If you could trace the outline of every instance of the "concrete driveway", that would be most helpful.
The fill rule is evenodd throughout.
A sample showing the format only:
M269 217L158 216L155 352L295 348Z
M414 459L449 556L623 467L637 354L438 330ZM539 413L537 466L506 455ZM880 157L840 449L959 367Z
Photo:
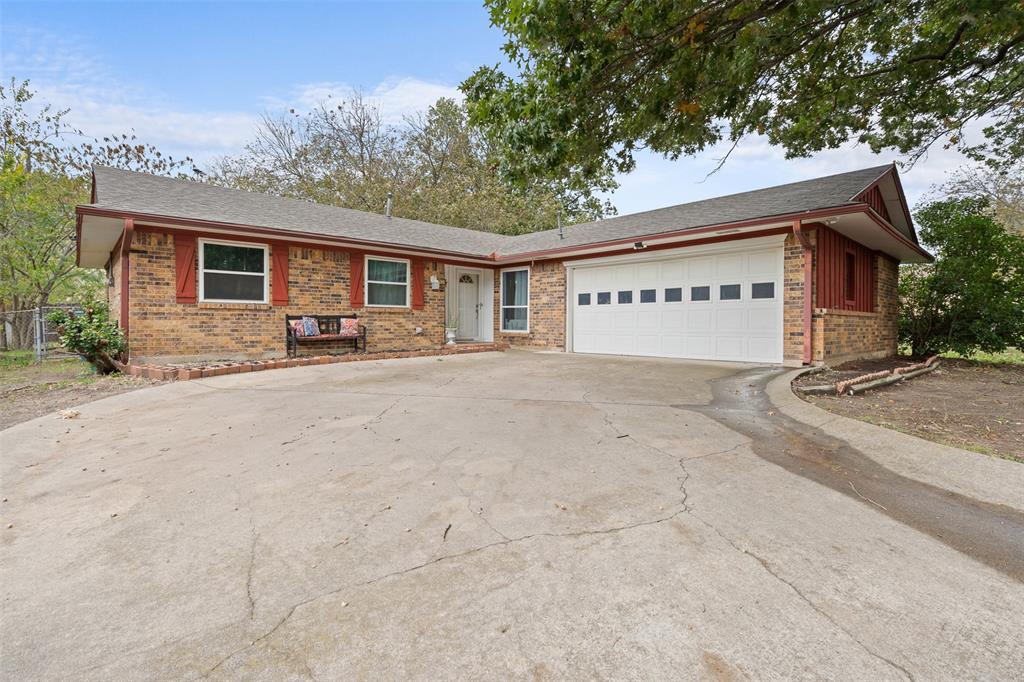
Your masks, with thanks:
M300 368L166 385L85 405L76 419L41 418L2 432L2 674L5 679L461 679L498 678L727 679L760 678L931 679L1012 679L1024 669L1024 519L1021 498L1024 467L973 455L968 473L932 475L915 447L903 452L882 437L845 441L792 420L770 402L762 387L782 371L733 365L540 353L511 352Z

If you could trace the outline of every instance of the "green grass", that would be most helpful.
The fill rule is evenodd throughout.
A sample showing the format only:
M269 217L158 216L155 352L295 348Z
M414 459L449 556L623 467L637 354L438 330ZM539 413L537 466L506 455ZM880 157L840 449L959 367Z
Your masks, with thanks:
M965 356L952 352L944 353L940 356L946 358L964 359L989 364L1007 364L1024 365L1024 351L1016 348L1010 348L1000 353L991 353L979 352L971 356Z
M4 369L20 367L25 367L35 362L34 351L30 350L9 350L0 352L0 369Z
M1000 353L994 353L978 352L970 356L963 355L952 351L941 354L939 357L953 359L963 359L976 362L988 364L1003 364L1024 365L1024 350L1011 347ZM909 356L910 352L908 347L902 346L899 349L899 355Z

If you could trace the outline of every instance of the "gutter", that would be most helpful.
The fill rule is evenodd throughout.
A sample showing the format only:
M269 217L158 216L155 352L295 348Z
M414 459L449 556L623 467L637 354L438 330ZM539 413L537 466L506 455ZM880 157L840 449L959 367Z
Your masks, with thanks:
M129 335L129 261L131 245L134 232L134 219L129 217L124 219L124 229L122 235L120 251L121 265L120 319L126 339Z

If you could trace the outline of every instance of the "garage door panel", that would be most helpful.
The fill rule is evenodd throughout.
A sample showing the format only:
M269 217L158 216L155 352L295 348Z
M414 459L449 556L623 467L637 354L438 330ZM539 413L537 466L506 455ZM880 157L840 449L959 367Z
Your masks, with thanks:
M782 247L772 247L638 263L575 268L573 280L573 351L671 357L768 362L782 362ZM739 285L740 299L720 301L721 285ZM707 287L711 293L709 301L693 300L692 287ZM759 287L758 292L774 294L772 298L752 298L754 283L771 283L773 287ZM641 303L641 290L653 290L656 294L654 302ZM578 306L578 293L590 293L590 305ZM598 293L606 294L611 303L598 305ZM681 301L673 300L678 288L683 292ZM620 298L620 292L630 292Z

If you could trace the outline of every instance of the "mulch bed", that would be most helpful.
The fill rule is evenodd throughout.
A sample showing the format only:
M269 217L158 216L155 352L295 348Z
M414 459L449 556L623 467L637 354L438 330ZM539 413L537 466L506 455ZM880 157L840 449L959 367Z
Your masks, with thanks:
M1024 462L1024 365L1006 364L991 364L944 358L936 371L913 379L852 396L818 395L800 397L830 412L880 425L940 443ZM814 374L800 376L793 385L812 385L830 383L877 371L914 364L914 360L903 358L851 362Z

